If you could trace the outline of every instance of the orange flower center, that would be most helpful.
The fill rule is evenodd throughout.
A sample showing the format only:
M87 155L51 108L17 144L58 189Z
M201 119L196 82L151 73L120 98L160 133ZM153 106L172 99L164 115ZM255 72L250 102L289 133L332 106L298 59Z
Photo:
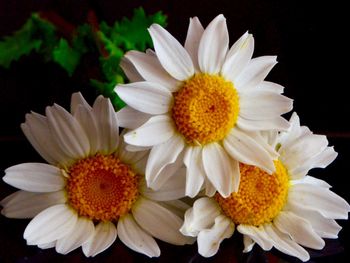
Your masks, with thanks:
M190 79L184 82L183 86L175 95L174 105L172 109L172 116L178 130L186 139L189 144L199 144L201 145L216 141L222 140L235 125L238 117L239 109L239 99L238 94L232 82L227 81L219 75L197 74Z
M232 219L235 224L245 224L257 226L270 222L277 216L286 203L289 185L289 177L286 169L280 161L275 161L276 172L274 174L270 175L255 166L240 164L241 178L239 189L237 193L233 193L228 198L224 198L217 193L216 193L215 198L225 214Z
M121 216L128 213L139 194L138 187L139 182L138 177L127 165L123 163L114 155L105 155L97 154L97 155L80 160L71 166L68 172L68 178L66 188L68 196L69 204L77 211L80 216L85 216L93 220L100 221L107 221L116 220Z

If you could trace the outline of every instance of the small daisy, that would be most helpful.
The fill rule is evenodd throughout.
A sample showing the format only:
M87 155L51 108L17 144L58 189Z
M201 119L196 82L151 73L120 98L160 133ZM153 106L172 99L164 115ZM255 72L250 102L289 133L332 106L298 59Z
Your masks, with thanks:
M6 183L21 189L1 201L3 215L12 218L33 218L26 228L24 235L28 245L36 245L42 249L54 247L58 253L66 254L80 246L87 257L94 256L108 248L116 239L118 234L121 241L130 248L151 257L160 256L160 250L154 237L178 246L192 242L178 231L183 222L182 215L186 208L184 203L175 199L184 196L184 174L181 186L181 176L174 182L168 181L160 191L156 192L146 188L143 176L148 152L125 152L125 144L119 137L116 115L109 100L101 96L96 99L93 108L89 106L79 92L72 95L71 114L58 105L47 107L45 116L34 113L26 114L26 122L21 126L26 136L34 147L49 164L39 163L25 163L9 167L3 179Z
M205 186L207 195L213 195L216 189L222 195L226 197L238 189L240 177L238 161L257 166L269 173L276 171L272 160L277 156L274 150L262 141L258 131L271 129L286 130L289 126L287 121L279 115L292 110L292 100L281 95L284 87L264 80L267 75L276 63L276 56L263 56L252 59L254 40L251 34L246 33L228 50L229 38L225 17L219 14L204 30L198 18L191 18L184 48L170 33L157 24L152 25L149 29L156 52L149 50L145 53L134 51L127 52L122 62L122 66L129 79L134 82L116 87L115 92L129 105L117 113L122 127L133 129L123 137L133 150L152 148L146 170L146 179L149 186L157 190L172 174L168 169L175 170L176 166L184 163L187 168L186 181L186 194L192 198Z
M272 175L268 175L258 167L244 164L240 164L241 172L241 182L238 192L225 199L217 193L211 198L206 197L196 200L192 208L186 211L184 224L180 231L185 235L197 237L198 252L207 258L216 254L223 239L231 237L235 228L244 236L244 252L250 251L255 243L265 250L269 250L274 247L286 254L297 257L303 261L307 261L310 257L308 253L303 247L315 249L322 249L325 244L323 238L336 238L341 228L334 219L347 219L350 208L348 203L329 189L331 186L322 180L306 175L309 170L316 167L325 167L335 159L337 154L332 147L327 147L328 142L325 136L315 135L305 126L300 126L298 116L294 113L290 121L291 129L286 133L268 137L269 141L277 148L280 155L279 159L274 161L276 170Z

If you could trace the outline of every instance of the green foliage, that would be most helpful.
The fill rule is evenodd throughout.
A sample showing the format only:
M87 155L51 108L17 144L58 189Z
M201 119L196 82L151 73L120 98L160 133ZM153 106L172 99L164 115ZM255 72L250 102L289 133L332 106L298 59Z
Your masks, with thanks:
M157 23L165 27L166 21L166 17L160 12L153 15L147 16L142 8L134 9L134 14L131 20L127 18L123 18L121 22L116 22L110 31L109 37L114 44L121 47L125 50L144 50L148 47L152 47L152 42L147 30L147 29L152 23Z
M33 50L38 50L42 44L42 40L33 38L33 35L36 30L36 25L33 19L29 19L22 27L22 28L15 32L12 36L6 37L0 43L0 65L7 68L9 67L12 61L18 60L21 56L29 54Z
M66 39L61 38L57 47L55 47L52 54L53 60L63 67L68 73L70 77L73 73L80 60L81 53L77 50L70 47Z
M32 14L32 15L30 19L33 23L34 27L32 31L32 39L35 40L41 41L40 49L36 50L36 51L43 55L43 56L46 62L47 61L51 60L51 54L53 50L58 43L59 39L56 35L57 34L55 26L49 22L41 18L40 17L37 13Z
M92 81L91 84L97 88L102 93L107 96L110 94L115 94L114 89L116 84L125 82L125 78L122 70L119 65L121 59L125 53L130 50L135 50L144 51L145 49L153 46L150 36L147 29L152 23L157 23L165 27L166 23L166 16L161 12L157 12L156 14L147 16L142 8L134 9L133 17L131 19L123 18L120 22L116 21L112 27L103 22L100 25L100 31L98 35L109 55L108 57L100 57L101 69L105 76L107 83ZM121 101L118 96L109 96L117 109L124 107L125 103Z
M83 54L89 51L96 51L96 49L92 34L90 25L86 24L85 24L78 26L75 30L75 35L73 35L72 45L75 50L79 50L80 53Z
M4 38L0 43L0 66L8 68L12 62L17 60L24 55L27 55L34 51L42 55L45 61L53 61L60 65L71 77L74 73L76 68L79 64L82 56L87 53L99 52L100 69L103 74L103 79L99 80L94 79L89 82L95 87L98 92L110 98L117 109L121 108L126 105L114 92L115 84L127 82L125 76L119 64L125 53L130 50L134 50L145 51L146 48L152 47L152 42L147 29L151 24L157 23L165 27L166 23L166 16L161 12L151 15L146 15L142 7L134 10L133 18L129 19L124 17L121 21L117 21L111 26L104 22L93 26L89 24L84 24L76 27L71 25L73 29L69 36L62 37L57 37L60 30L59 25L55 25L46 18L34 13L21 28L12 35Z

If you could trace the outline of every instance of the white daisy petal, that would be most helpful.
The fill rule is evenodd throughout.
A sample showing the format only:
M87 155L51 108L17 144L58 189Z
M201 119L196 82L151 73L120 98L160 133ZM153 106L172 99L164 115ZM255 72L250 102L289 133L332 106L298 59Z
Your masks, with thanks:
M327 218L336 219L347 219L350 208L349 204L342 198L336 194L326 188L308 184L297 184L290 188L288 196L288 202L306 209L317 211Z
M66 202L66 197L64 191L60 191L49 193L35 193L24 191L18 191L4 198L0 203L4 208L0 211L3 215L9 218L32 218L42 211L49 207L57 204L61 204Z
M177 200L168 200L170 201L166 201L158 202L158 204L159 204L167 209L171 211L179 217L183 219L185 213L190 207L185 201ZM194 239L193 242L195 241ZM182 200L184 200L183 198Z
M211 182L220 194L224 197L228 197L233 191L238 189L238 185L240 176L238 163L234 160L229 157L223 147L216 143L207 144L203 149L202 155L204 168L207 176Z
M265 139L262 132L250 132L249 135L251 137L268 152L272 159L274 160L278 159L280 155L276 152L276 144L270 145L272 144L269 144L265 136ZM278 133L278 131L272 130L274 131L269 131L272 133ZM274 139L277 140L277 139L278 138Z
M92 109L91 107L84 98L80 92L75 92L77 93L73 93L71 97L71 112L74 116L77 109L80 105L87 109L87 110L91 110Z
M314 249L322 249L325 244L324 240L313 230L312 225L308 221L303 218L298 216L291 212L281 211L277 217L273 221L275 226L282 232L288 235L295 241L302 246L307 247Z
M172 177L177 177L181 180L184 180L186 176L186 169L183 165L183 160L184 152L181 152L174 163L169 164L162 169L158 174L154 181L150 183L149 187L156 191L157 191L164 187Z
M52 157L47 148L46 150L45 147L42 147L42 144L39 143L33 134L30 128L27 123L22 123L20 126L22 130L22 131L28 140L34 148L42 157L44 159L49 163L52 164L56 164L57 162L54 157Z
M285 154L281 156L281 160L286 166L290 171L295 167L302 165L309 160L321 152L327 147L328 143L326 136L320 135L311 134L307 134L299 137L297 140L294 140L294 143L287 148L284 147L285 151ZM294 179L300 178L299 174L295 173L291 173Z
M151 146L163 143L170 139L175 133L175 128L172 120L170 116L164 115L158 115L160 116L155 116L149 119L148 121L138 128L129 132L124 135L124 140L129 144L139 146Z
M148 155L149 151L128 151L126 147L127 145L123 139L121 139L118 149L117 154L118 158L124 162L132 166L143 159L143 158L148 157ZM123 137L123 136L126 132L126 130L123 130L120 136Z
M271 240L272 241L275 248L286 254L297 257L304 262L310 259L310 257L307 251L296 243L296 242L292 241L288 235L282 233L277 229L270 224L268 224L264 226L266 233L270 236Z
M77 214L68 206L64 204L59 204L46 209L40 213L35 217L30 222L26 228L23 236L27 240L27 244L33 245L52 242L65 236L72 231L77 221Z
M160 251L159 247L153 237L143 230L140 227L135 221L133 217L129 214L128 214L118 220L118 224L117 229L119 238L124 244L130 248L135 251L146 255L149 257L156 257L160 256Z
M26 122L21 124L22 131L35 149L48 163L55 165L59 163L61 164L65 164L71 160L61 149L54 139L50 131L46 117L42 115L33 112L30 114L26 114Z
M148 151L146 151L146 156L145 154L142 158L135 162L129 163L130 167L138 174L142 174L143 175L145 174L146 166L148 158Z
M124 56L121 60L120 62L120 66L123 70L123 71L131 83L132 82L144 81L143 77L140 74L131 61Z
M156 55L149 53L145 53L137 51L128 51L125 56L135 67L140 75L147 81L155 83L159 83L163 87L172 92L176 91L179 85L179 81L170 76L168 72L164 70L159 61Z
M233 192L238 192L240 181L240 173L239 162L238 162L235 160L231 160L231 165L233 181L232 183L233 185Z
M205 257L210 257L216 254L222 241L226 238L230 238L233 234L235 228L233 223L230 219L223 215L219 215L215 220L215 223L213 227L209 229L206 229L200 232L197 239L198 247L198 253Z
M290 125L288 121L283 118L283 117L279 116L275 118L264 120L249 120L244 118L238 115L237 126L243 130L252 131L264 131L273 130L286 131L289 129Z
M331 188L331 185L330 185L326 182L320 179L310 176L306 176L301 179L291 181L292 184L311 184L317 186L323 187L328 189Z
M186 172L186 195L193 198L194 197L198 194L202 187L204 182L205 174L202 158L202 147L198 146L194 146L192 147L187 147L186 150L184 158L184 163L187 167Z
M101 148L100 143L99 128L97 124L97 120L96 120L92 110L80 104L80 105L76 106L74 117L75 117L81 126L84 130L87 136L90 143L90 151L89 155L93 155L94 154Z
M56 251L61 254L67 254L75 249L79 247L87 241L93 236L95 229L93 222L89 219L84 217L79 217L74 227L71 232L66 235L62 238L58 239L56 245Z
M231 80L234 84L237 77L246 66L249 62L252 57L254 49L254 39L252 35L246 32L230 49L227 54L225 61L222 68L221 73L226 79Z
M184 147L184 139L180 135L176 134L165 142L157 145L153 147L150 153L148 160L145 174L148 185L151 185L156 179L159 175L160 171L166 166L170 164L175 162L182 151ZM154 134L149 136L154 136Z
M198 50L198 59L200 70L204 73L215 74L219 73L223 64L228 48L229 41L229 37L225 18L223 15L219 15L212 20L203 33L200 42Z
M288 149L291 144L293 144L292 142L298 138L300 135L301 137L302 130L300 126L300 121L298 115L297 116L296 112L293 112L291 117L289 121L290 125L290 130L289 128L288 132L284 133L281 134L279 139L281 144L280 151L283 151L284 147L286 149ZM311 133L310 131L306 133Z
M244 247L243 253L247 253L250 252L255 244L255 243L249 236L245 235L243 235L243 239Z
M89 240L82 245L82 249L85 256L88 257L93 257L109 248L117 238L117 229L113 223L106 221L108 222L100 222L95 228L95 230L93 234Z
M216 189L215 188L206 175L205 180L205 195L209 197L215 196L213 195L216 193Z
M142 195L152 200L163 201L171 200L175 200L181 198L185 196L185 186L186 182L185 180L185 176L181 176L174 175L169 178L157 191L152 190L151 188L147 187L146 182L143 180L141 184L141 191ZM181 174L185 175L185 173Z
M282 95L269 91L260 91L254 89L254 91L246 92L242 92L240 95L240 117L250 120L263 120L275 118L283 114L288 112L292 109L293 105L293 100L286 97Z
M52 192L60 190L65 187L65 180L61 173L60 169L54 166L46 164L40 163L24 163L10 167L5 170L6 175L2 178L6 183L19 189L34 192Z
M170 91L165 88L157 83L153 82L138 82L122 85L118 85L115 90L119 97L127 104L131 107L139 111L150 114L160 114L167 113L173 103L173 97Z
M160 62L163 67L170 75L176 79L181 81L187 79L194 74L194 69L193 64L191 58L187 52L181 44L167 31L158 24L154 24L149 28L149 32L152 38L155 50L158 58Z
M253 35L248 33L250 32L246 31L231 47L227 54L225 61L226 62L231 59L230 56L235 55L243 49L247 48L247 45L251 43L249 43L250 39L249 38ZM249 57L249 59L248 62L250 59ZM226 67L228 66L227 64Z
M46 108L46 114L48 121L49 126L52 133L57 143L66 154L72 158L83 158L87 156L90 150L90 144L85 132L77 120L69 113L63 108L56 104L54 106Z
M284 87L276 83L275 83L268 81L262 81L258 87L259 90L261 90L273 92L279 94L283 93L284 89Z
M323 216L318 212L303 208L302 207L287 203L286 209L293 212L295 214L307 220L311 223L312 227L316 233L320 236L324 238L338 238L338 234L341 229L341 226L337 224L336 220L326 218Z
M129 129L135 129L144 124L152 115L138 111L129 106L126 106L120 110L116 113L117 118L120 126Z
M165 242L176 245L183 245L189 243L189 239L185 237L178 231L184 221L171 211L165 208L159 204L155 202L148 199L143 198L139 198L139 199L132 208L132 213L137 223L145 230L153 236Z
M273 160L267 150L262 147L253 136L251 137L248 133L244 133L236 128L229 133L224 140L223 144L226 151L235 159L243 163L257 166L262 169L271 174L271 173L275 171Z
M266 233L263 226L262 225L258 227L250 225L247 225L241 224L237 226L237 230L242 234L249 237L250 238L266 251L271 250L273 245L271 240L270 239L270 238Z
M334 147L327 147L326 149L316 156L314 156L312 161L313 165L313 168L317 168L316 167L320 168L324 168L326 167L335 160L338 154L334 149Z
M327 148L320 152L321 153L315 155L310 158L306 159L301 159L302 155L298 158L304 161L297 166L289 169L289 171L293 178L302 178L307 174L310 169L315 168L324 168L334 161L338 154L338 153L334 151L333 147L327 147Z
M255 87L261 84L262 82L271 70L276 63L277 65L276 56L263 56L252 59L245 68L243 72L236 78L235 87L240 90L242 90Z
M188 27L187 35L184 46L191 58L192 59L195 70L197 72L199 71L198 56L198 49L200 41L201 38L204 31L204 29L199 20L198 17L192 17L194 18L190 18L189 29Z
M210 198L204 197L195 201L192 208L188 209L185 213L184 218L184 222L181 228L180 227L180 232L185 235L188 236L196 237L202 230L211 228L215 222L215 218L221 214L221 210L216 201Z
M149 150L153 147L149 146L139 146L127 144L126 143L125 150L132 152L144 151Z
M115 112L112 104L110 100L100 95L95 101L93 107L93 112L99 128L100 151L106 154L112 153L117 149L119 141L119 129L117 120Z
M38 244L38 247L41 249L45 249L54 248L56 245L56 241L51 242L42 244Z
M279 131L275 130L271 130L267 131L261 131L260 134L263 141L273 149L276 154L276 158L277 157L280 155L275 150L278 144L278 141Z

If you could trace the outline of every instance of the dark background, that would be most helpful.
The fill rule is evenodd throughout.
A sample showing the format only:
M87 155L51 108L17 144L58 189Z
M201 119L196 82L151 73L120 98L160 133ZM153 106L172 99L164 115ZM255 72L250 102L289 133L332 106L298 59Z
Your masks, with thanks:
M81 1L56 0L38 1L33 0L11 1L0 0L0 38L20 28L33 11L51 10L56 12L74 25L85 23L88 10L93 9L100 21L106 20L109 24L126 16L131 18L134 8L143 6L148 15L161 10L168 15L168 29L180 42L184 42L188 25L189 17L198 16L205 27L218 13L223 13L227 19L230 36L230 45L247 30L255 36L255 56L266 55L277 55L279 62L267 79L286 86L285 94L294 99L294 109L300 116L302 124L309 126L314 132L328 135L329 141L339 153L338 159L325 170L315 169L309 174L328 181L332 185L335 192L350 202L350 193L347 182L350 153L350 144L349 99L348 95L349 81L349 58L348 43L344 37L349 31L347 27L349 20L345 1L266 1L206 0L148 1ZM33 110L43 114L46 106L55 102L66 107L69 105L71 93L75 91L81 91L91 103L96 95L94 88L88 85L87 77L93 70L94 66L86 62L78 68L73 77L69 78L65 71L53 63L44 63L40 56L32 54L13 63L10 69L0 69L0 167L2 171L8 167L18 163L42 160L25 139L19 127L24 120L25 113ZM57 255L53 249L43 250L25 245L22 235L28 220L7 219L0 216L0 262L137 262L148 261L146 257L132 252L118 241L107 251L92 259L85 259L80 248L66 256ZM277 262L273 255L288 262L294 262L292 258L286 257L274 251L266 254L257 249L249 256L241 256L240 240L233 239L224 242L218 254L209 260L196 255L196 246L174 247L160 242L162 251L161 257L150 261L159 262L237 262L264 262L268 258L270 262ZM314 258L312 262L350 262L350 224L346 221L338 221L344 228L340 233L339 243L330 241L322 254L330 254L340 251L341 245L345 251L330 256ZM15 190L0 181L0 200Z

